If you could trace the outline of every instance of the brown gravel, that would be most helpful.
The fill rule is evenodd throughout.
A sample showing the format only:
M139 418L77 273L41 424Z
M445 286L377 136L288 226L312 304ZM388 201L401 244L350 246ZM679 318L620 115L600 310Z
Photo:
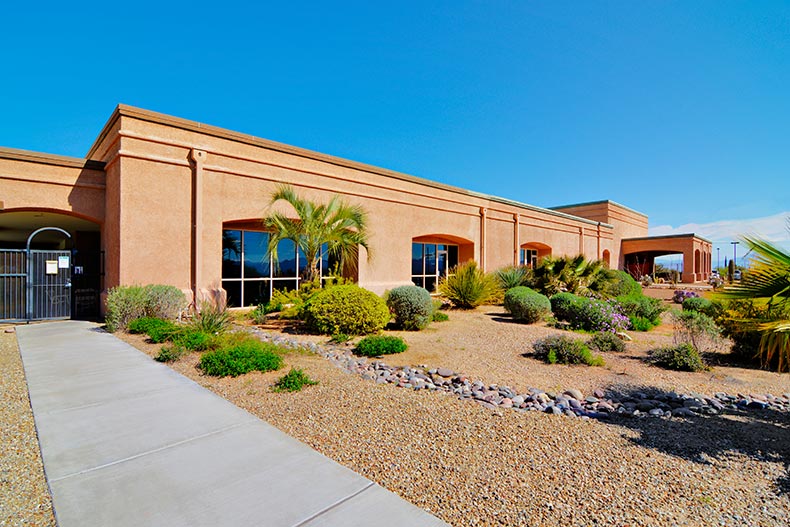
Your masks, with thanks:
M46 482L22 364L14 333L4 333L10 326L0 326L0 439L0 526L55 526L50 496Z
M222 379L203 376L196 368L198 354L192 354L173 364L173 368L327 455L456 526L585 525L747 525L774 526L790 524L790 415L772 411L754 412L744 416L719 416L690 419L621 419L610 423L504 410L491 411L445 394L406 390L362 380L309 353L291 353L286 356L287 367L300 367L321 383L294 394L271 393L270 386L284 371ZM621 360L630 365L624 376L618 361L612 369L546 366L520 355L533 337L555 330L534 327L526 334L521 326L499 322L484 308L474 313L451 313L451 321L426 332L406 334L412 349L402 356L386 358L391 363L421 363L458 369L488 381L520 387L576 387L586 391L610 379L628 383L704 390L738 386L744 391L786 391L789 378L752 370L718 367L708 374L669 375L642 364L637 358ZM123 337L152 356L160 346L146 344L140 336ZM650 333L642 344L670 337Z

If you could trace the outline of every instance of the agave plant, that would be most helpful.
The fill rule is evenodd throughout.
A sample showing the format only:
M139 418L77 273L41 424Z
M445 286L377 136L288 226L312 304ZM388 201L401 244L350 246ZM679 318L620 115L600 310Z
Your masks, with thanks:
M496 280L490 275L483 272L474 261L468 261L457 266L446 276L441 279L437 289L457 307L463 309L473 309L491 299L498 291Z
M752 299L765 303L767 317L760 319L744 319L737 322L744 327L755 327L762 334L758 351L763 367L776 364L777 372L790 371L790 319L787 315L790 307L790 253L771 243L756 237L745 236L742 241L756 254L751 267L739 283L726 288L722 297L733 299Z
M531 286L534 278L533 270L527 266L521 265L517 266L511 265L499 269L494 272L494 276L497 281L499 286L503 291L507 291L513 288L521 286Z

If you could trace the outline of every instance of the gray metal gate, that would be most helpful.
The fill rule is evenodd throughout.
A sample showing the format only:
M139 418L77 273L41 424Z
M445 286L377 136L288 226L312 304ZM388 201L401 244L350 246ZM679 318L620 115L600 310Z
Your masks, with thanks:
M27 294L28 308L28 320L71 318L71 251L30 250L29 272L30 282Z
M26 251L22 249L0 249L0 320L22 320L26 318L26 288L27 266Z

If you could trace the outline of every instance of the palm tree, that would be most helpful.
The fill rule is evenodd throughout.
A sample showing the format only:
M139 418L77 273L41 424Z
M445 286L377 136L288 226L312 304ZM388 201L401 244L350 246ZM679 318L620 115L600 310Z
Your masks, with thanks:
M536 288L540 290L546 295L550 296L559 292L567 292L585 295L595 292L603 292L611 278L612 273L608 270L602 260L587 260L582 254L572 257L567 256L561 257L544 257L534 272Z
M265 227L271 231L267 248L267 258L270 254L276 262L279 242L286 239L293 240L306 257L307 264L302 277L307 283L320 279L319 261L326 254L338 261L342 270L346 273L354 272L357 266L360 246L366 248L369 260L372 254L368 243L367 222L367 213L359 206L348 205L335 196L326 204L320 204L300 198L290 185L281 185L273 194L270 201L270 206L281 200L290 204L296 212L297 218L292 218L280 212L273 212L262 219Z
M761 334L759 353L764 367L776 363L779 372L790 370L790 320L788 316L790 305L790 254L776 245L756 237L744 236L743 241L756 255L749 270L738 284L726 288L722 296L731 299L752 299L765 304L765 310L760 318L738 321L739 325L746 327L755 327Z

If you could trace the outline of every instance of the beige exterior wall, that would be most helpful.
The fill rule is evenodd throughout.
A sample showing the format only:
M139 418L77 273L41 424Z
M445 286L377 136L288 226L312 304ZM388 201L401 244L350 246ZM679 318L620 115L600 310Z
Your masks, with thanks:
M206 295L221 290L223 224L242 221L254 226L266 213L270 196L278 184L292 184L301 196L323 202L338 194L351 203L361 205L370 213L371 259L361 258L358 278L361 285L378 293L411 280L411 248L413 239L445 241L460 244L459 260L475 259L488 271L517 262L520 247L535 248L540 256L580 254L597 259L609 254L613 267L621 260L621 239L647 235L647 217L612 201L549 210L477 193L362 164L122 105L116 110L89 153L90 170L83 159L51 164L29 153L0 157L0 180L3 184L1 199L6 209L40 207L79 215L100 222L106 262L105 288L126 284L167 283L188 291L196 288Z

